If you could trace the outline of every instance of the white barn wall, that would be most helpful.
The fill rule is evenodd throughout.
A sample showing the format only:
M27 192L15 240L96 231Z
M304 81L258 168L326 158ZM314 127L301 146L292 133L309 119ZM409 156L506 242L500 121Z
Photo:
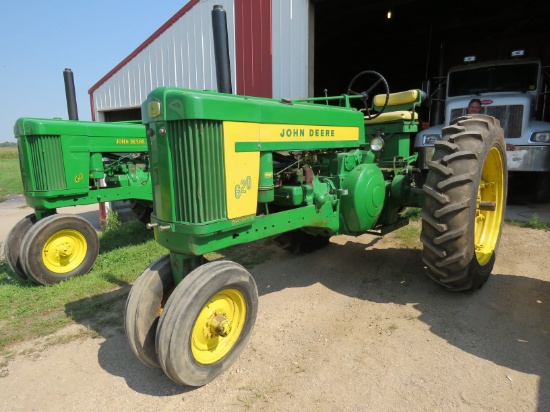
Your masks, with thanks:
M313 7L309 0L272 0L272 32L273 98L297 98L311 96L313 91Z
M234 4L233 0L201 0L177 21L94 91L92 96L95 120L104 121L103 111L108 111L140 107L147 96L154 88L162 86L182 87L201 90L208 89L217 89L212 35L211 12L214 5L222 5L227 14L230 61L235 62L235 49ZM236 91L236 76L235 65L232 63L231 72L233 87Z

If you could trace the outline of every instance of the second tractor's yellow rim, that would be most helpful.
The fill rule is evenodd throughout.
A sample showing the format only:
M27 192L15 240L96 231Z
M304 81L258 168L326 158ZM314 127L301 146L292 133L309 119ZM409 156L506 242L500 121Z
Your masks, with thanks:
M237 342L242 332L246 318L246 302L242 293L235 289L226 289L221 291L208 300L200 312L195 321L191 335L191 347L193 356L198 363L205 364L211 364L217 362L228 354L233 348Z
M76 230L70 229L66 229L55 233L46 241L42 249L42 260L47 269L58 274L65 274L79 267L85 259L87 252L87 243L83 234Z
M474 240L475 238L475 252L478 263L483 266L489 262L495 250L499 236L504 212L504 172L503 159L498 148L493 146L490 150L483 166L476 204L475 229Z

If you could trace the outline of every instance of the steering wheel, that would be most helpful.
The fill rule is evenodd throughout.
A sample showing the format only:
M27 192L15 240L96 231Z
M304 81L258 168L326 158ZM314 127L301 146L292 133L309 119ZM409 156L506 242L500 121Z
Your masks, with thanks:
M371 70L367 70L359 73L352 79L348 87L347 92L348 95L361 95L360 100L363 102L365 114L366 113L365 117L368 121L381 115L387 107L390 93L388 84L385 78L380 73ZM386 96L384 104L378 113L371 113L369 107L377 94L385 94ZM367 79L363 79L364 83L370 85L365 91L358 92L353 90L356 82L363 77Z

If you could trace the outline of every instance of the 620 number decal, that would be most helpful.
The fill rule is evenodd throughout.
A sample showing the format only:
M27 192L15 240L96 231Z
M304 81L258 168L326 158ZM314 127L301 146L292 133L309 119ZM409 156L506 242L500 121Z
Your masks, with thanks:
M238 199L240 198L242 194L244 194L249 190L252 188L252 180L250 176L245 177L247 178L241 180L239 184L235 185L235 198Z

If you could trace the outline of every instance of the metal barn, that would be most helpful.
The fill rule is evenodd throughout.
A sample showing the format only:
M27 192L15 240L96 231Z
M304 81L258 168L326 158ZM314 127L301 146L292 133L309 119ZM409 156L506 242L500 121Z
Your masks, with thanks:
M231 78L234 92L238 94L268 97L303 97L312 94L312 77L311 73L313 54L310 44L313 28L312 7L309 0L192 0L121 62L89 89L92 119L99 121L112 121L140 119L140 106L150 91L159 86L171 86L198 89L217 89L213 46L211 12L215 5L222 5L227 14L231 68Z
M335 95L345 92L351 79L362 70L376 70L385 76L392 91L420 88L423 80L444 75L448 68L460 64L465 55L477 55L480 60L502 59L511 49L527 48L530 56L541 58L546 66L550 60L549 32L544 23L550 17L550 3L537 6L537 10L500 7L496 0L484 2L469 0L448 4L444 2L413 0L386 1L378 0L190 0L185 6L89 90L93 120L104 121L140 119L140 106L150 91L159 86L172 86L196 89L217 89L213 45L211 13L215 5L222 5L227 14L232 87L235 94L280 98L296 98L310 96ZM463 33L480 30L485 34L482 41L471 42Z

